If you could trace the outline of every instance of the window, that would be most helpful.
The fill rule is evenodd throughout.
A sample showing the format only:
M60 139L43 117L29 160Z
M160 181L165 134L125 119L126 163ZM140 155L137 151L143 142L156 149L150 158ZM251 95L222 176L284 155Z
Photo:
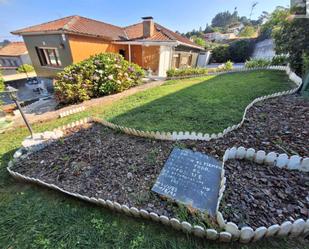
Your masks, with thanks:
M125 56L125 50L124 49L120 49L119 52L119 54L123 56L124 58Z
M55 48L40 48L36 47L36 49L40 62L41 65L44 66L59 67L61 66L61 62L59 58L58 50Z

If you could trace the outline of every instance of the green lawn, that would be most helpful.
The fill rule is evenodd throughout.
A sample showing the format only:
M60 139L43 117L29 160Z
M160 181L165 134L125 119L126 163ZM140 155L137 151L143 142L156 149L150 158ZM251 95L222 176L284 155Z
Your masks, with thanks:
M6 171L6 166L14 151L19 147L22 140L28 134L26 128L21 128L0 135L0 249L29 249L36 248L40 249L51 248L57 249L62 248L87 248L91 249L98 248L194 248L207 248L211 249L220 248L250 248L255 249L278 248L282 249L295 248L309 248L304 241L291 241L287 242L283 240L265 241L250 245L225 245L199 240L181 233L176 232L168 227L162 227L155 223L140 219L134 219L121 214L115 213L100 207L71 198L63 194L37 186L15 181ZM89 115L97 115L101 116L111 112L113 107L96 108L61 119L41 124L37 124L33 127L36 132L49 130ZM192 88L198 86L198 79L193 79L191 85L189 79L182 83L172 82L165 86L168 89L186 84ZM282 80L283 88L287 87L286 79L280 74L274 73L269 76ZM278 84L270 88L265 85L268 90L264 90L265 94L282 88ZM147 126L154 129L159 125L153 122L153 127ZM116 104L116 110L120 110L121 104ZM121 100L122 106L128 100ZM178 92L184 91L184 87L178 90ZM255 92L252 88L247 90ZM268 84L274 85L273 81ZM151 91L159 91L155 89Z
M256 72L237 73L182 80L174 80L160 86L134 95L126 98L118 102L104 113L104 117L114 123L135 128L144 130L175 131L192 131L208 133L217 133L228 127L240 122L245 108L254 98L268 94L289 89L291 84L284 72L276 71L254 71Z

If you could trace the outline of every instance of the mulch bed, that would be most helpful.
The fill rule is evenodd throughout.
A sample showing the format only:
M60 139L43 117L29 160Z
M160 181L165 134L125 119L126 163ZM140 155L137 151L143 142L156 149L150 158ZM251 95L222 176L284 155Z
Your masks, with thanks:
M273 166L259 165L253 162L246 160L233 160L227 162L225 166L227 179L227 188L220 208L224 210L224 215L229 221L233 221L241 227L250 224L251 227L268 226L272 224L280 224L287 220L293 221L301 217L305 219L309 218L309 173L277 168Z
M17 172L40 179L49 183L53 183L69 191L116 201L122 204L127 204L172 217L186 218L195 223L200 220L168 200L163 199L150 191L168 156L174 146L184 146L193 150L207 153L221 160L225 150L230 147L237 146L251 147L257 150L262 149L268 152L272 151L303 156L309 156L309 102L304 100L300 97L293 95L267 100L257 104L249 110L245 124L239 129L230 133L221 139L209 142L201 141L189 141L175 142L146 139L127 135L105 128L98 124L84 126L83 129L77 128L69 130L66 137L50 145L41 151L30 155L28 160L19 163L13 168ZM234 160L229 162L226 167L227 187L221 209L225 219L240 225L246 224L255 227L262 225L267 226L287 220L301 217L308 218L309 199L308 192L308 174L295 171L280 170L270 166L258 165L245 160L241 161Z

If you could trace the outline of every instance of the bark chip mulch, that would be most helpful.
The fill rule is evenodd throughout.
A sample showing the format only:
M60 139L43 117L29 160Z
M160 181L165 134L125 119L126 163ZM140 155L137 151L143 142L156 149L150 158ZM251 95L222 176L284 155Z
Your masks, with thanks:
M217 140L208 142L202 141L187 141L177 142L154 140L131 136L108 129L98 124L90 124L68 130L66 136L58 141L51 144L39 152L29 155L27 159L19 162L14 166L13 170L25 175L38 178L46 182L55 184L64 189L92 197L108 199L171 217L177 217L182 220L187 219L194 223L202 221L199 213L193 215L182 207L153 193L151 189L171 151L175 146L179 146L206 153L221 160L225 150L230 147L237 146L251 147L257 150L274 151L279 153L296 154L303 156L309 156L309 102L296 95L291 95L267 100L256 104L248 112L246 121L242 127ZM309 199L309 173L279 169L273 166L259 165L246 160L230 160L226 165L227 188L220 208L225 219L240 225L249 225L253 227L267 226L289 220L300 218L308 219ZM205 222L206 227L210 223Z

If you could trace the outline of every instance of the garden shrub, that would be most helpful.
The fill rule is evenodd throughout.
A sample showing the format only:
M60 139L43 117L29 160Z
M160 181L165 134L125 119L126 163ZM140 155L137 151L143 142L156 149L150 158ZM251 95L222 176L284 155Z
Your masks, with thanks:
M90 57L90 58L75 64L66 67L63 72L59 73L56 78L55 89L55 96L58 101L63 104L68 104L81 102L93 98L120 92L137 85L141 83L145 73L143 69L136 64L126 61L120 54L108 53L103 53Z
M231 43L229 49L230 57L229 59L234 62L244 62L249 59L254 49L254 41L249 39L245 39L247 40L241 40Z
M287 57L283 55L276 55L272 60L258 59L251 59L246 61L245 66L246 68L250 68L265 67L273 65L271 66L287 65Z
M20 73L32 72L34 71L34 67L32 65L26 64L24 64L22 65L17 68L17 72Z
M271 65L277 66L280 65L287 65L288 57L284 55L277 55L273 57L271 63Z
M212 54L211 61L214 63L223 63L231 59L229 47L229 45L221 45L216 47L212 50Z
M229 71L233 69L233 64L231 61L227 61L226 63L221 65L216 68L198 68L200 67L194 68L176 69L171 69L167 71L167 77L178 77L185 76L200 75L204 75L210 73L214 73L218 72Z
M4 78L3 80L1 69L0 72L0 91L1 93L4 89L5 88L4 83Z
M245 62L245 67L248 68L249 68L266 67L271 65L271 61L270 60L260 59L250 59Z
M229 59L224 65L224 69L225 71L229 71L233 69L233 61L232 63Z
M193 68L177 69L173 69L167 70L167 77L177 77L184 76L197 75L206 74L208 73L208 69L206 68L202 68L196 67L198 68Z

